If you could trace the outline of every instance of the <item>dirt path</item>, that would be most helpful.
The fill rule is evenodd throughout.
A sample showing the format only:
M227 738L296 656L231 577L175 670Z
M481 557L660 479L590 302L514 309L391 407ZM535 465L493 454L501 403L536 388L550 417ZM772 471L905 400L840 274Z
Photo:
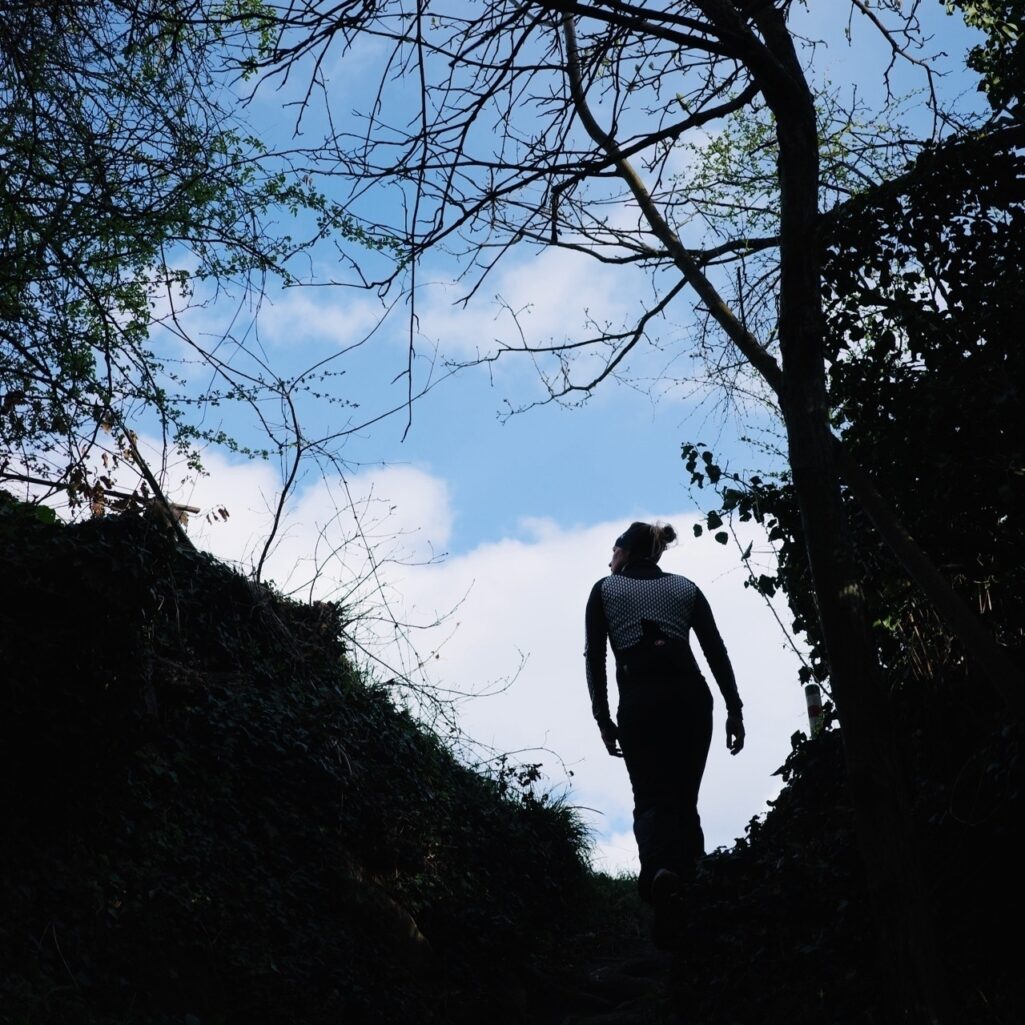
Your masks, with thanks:
M530 1025L683 1025L672 1011L669 996L672 954L660 951L647 938L634 937L616 951L596 956L568 972L553 977L539 972L534 981L538 985L533 994Z

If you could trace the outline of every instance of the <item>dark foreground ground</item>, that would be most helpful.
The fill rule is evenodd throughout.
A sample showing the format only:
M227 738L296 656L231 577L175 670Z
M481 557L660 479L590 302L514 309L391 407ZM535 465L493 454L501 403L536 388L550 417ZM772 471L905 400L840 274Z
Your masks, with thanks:
M731 848L706 858L678 904L672 952L655 950L631 881L592 875L586 868L586 836L572 810L536 791L531 773L503 767L490 775L472 771L394 702L392 693L355 672L342 641L345 609L289 602L204 556L185 550L141 515L61 527L11 500L0 499L0 562L4 569L0 635L0 965L0 1020L6 1025L325 1025L467 1023L748 1025L894 1022L876 978L876 947L844 785L841 733L833 728L811 741L797 734L775 807ZM1016 928L1021 889L1019 839L1023 789L1019 730L984 720L962 696L967 680L938 681L927 724L918 721L915 701L896 702L907 723L907 761L919 800L914 813L958 1022L1016 1025L1024 1019L1018 949L1002 937Z

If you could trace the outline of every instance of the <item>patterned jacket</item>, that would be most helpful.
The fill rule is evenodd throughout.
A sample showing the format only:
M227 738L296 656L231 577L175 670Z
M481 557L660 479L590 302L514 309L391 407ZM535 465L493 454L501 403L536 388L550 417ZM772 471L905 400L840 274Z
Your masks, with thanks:
M650 644L669 644L680 672L701 674L689 646L689 633L694 630L730 714L740 716L742 707L730 661L707 601L697 586L683 575L665 573L651 560L639 560L628 563L621 572L601 579L592 588L586 607L585 623L586 633L585 655L587 680L594 718L602 728L611 723L606 668L606 642L610 640L617 666L617 677L629 664L631 656L637 656Z

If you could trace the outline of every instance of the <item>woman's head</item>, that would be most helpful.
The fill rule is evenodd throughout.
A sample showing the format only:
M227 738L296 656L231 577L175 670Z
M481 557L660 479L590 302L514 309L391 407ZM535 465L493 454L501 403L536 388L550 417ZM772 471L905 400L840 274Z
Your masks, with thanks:
M658 523L652 524L636 521L615 541L613 559L610 565L614 573L631 560L647 559L657 562L668 545L676 539L676 532L671 525Z

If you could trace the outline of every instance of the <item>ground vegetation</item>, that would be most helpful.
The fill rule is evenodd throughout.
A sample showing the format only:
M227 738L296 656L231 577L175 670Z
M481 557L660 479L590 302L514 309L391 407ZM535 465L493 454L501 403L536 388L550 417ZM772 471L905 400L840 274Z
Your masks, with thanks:
M330 604L296 604L181 545L165 524L132 513L68 526L6 497L0 505L0 557L7 571L0 635L3 716L0 878L5 915L0 930L0 1018L6 1022L165 1023L477 1021L515 1014L529 967L544 962L588 892L585 831L571 808L538 790L536 774L507 765L490 775L466 768L444 742L395 705L387 689L356 672L341 637L346 611Z

